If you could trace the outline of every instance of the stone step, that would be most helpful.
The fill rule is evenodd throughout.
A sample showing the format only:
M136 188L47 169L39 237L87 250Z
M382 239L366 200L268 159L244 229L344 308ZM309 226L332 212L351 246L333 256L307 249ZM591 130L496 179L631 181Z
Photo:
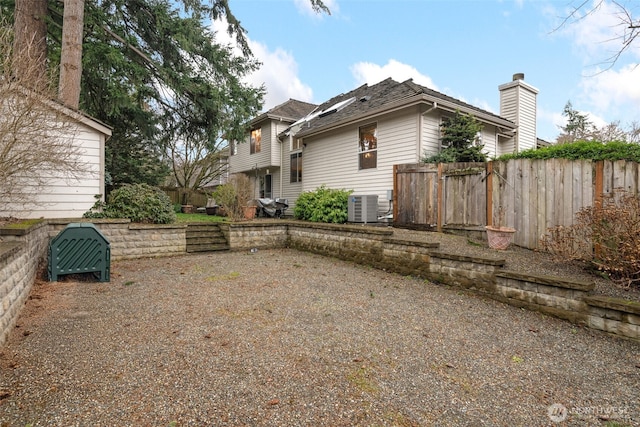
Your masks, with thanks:
M216 224L189 224L187 227L187 232L194 231L213 231L220 230L219 226Z
M229 250L229 246L225 237L217 224L189 224L186 231L186 249L188 253L199 252L207 252L214 251Z
M202 252L224 251L230 249L226 243L224 244L187 244L187 253Z
M224 236L216 236L206 235L208 236L188 237L187 240L187 245L194 244L228 244Z

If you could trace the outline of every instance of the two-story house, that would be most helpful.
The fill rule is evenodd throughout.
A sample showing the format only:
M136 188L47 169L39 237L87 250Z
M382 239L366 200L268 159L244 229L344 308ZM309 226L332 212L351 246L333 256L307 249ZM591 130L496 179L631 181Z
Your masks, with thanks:
M295 199L302 190L302 183L300 178L292 179L291 171L296 174L298 169L301 174L301 148L295 147L284 147L278 136L301 118L306 116L317 107L317 105L291 99L254 118L248 125L249 129L245 141L230 141L229 169L231 173L245 173L253 180L257 198L274 198L278 197Z
M237 144L230 159L231 173L245 172L257 181L260 196L288 198L291 208L300 192L314 190L322 185L333 188L353 190L357 194L378 195L380 214L389 209L387 193L393 188L393 164L419 163L425 154L435 154L441 150L441 122L457 110L474 116L484 125L478 140L491 157L536 147L536 97L539 90L524 82L524 74L515 74L512 81L499 86L500 100L500 116L410 81L399 82L389 79L370 86L366 84L333 98L314 108L311 104L304 104L310 111L301 118L287 123L273 113L288 103L270 110L252 121L252 128L246 144Z

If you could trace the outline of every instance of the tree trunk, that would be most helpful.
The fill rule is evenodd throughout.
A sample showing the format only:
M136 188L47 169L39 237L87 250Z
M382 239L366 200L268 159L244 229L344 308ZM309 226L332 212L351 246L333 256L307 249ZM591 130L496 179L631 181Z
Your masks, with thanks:
M31 70L36 69L40 76L46 75L46 61L47 57L46 36L47 29L45 19L47 12L47 0L15 0L15 10L14 31L15 35L14 44L14 49L17 56L23 58L15 64L20 67L24 67ZM27 70L14 70L15 73L24 76Z
M64 7L61 57L58 99L67 106L76 109L79 107L81 77L82 71L82 48L84 13L84 0L64 0Z

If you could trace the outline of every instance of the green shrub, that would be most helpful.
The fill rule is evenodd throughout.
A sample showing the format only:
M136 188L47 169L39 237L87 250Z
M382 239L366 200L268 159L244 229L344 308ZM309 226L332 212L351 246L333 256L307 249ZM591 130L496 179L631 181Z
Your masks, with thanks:
M348 216L347 212L348 202L348 197L352 192L352 190L340 190L327 188L323 185L316 190L302 193L297 200L294 210L294 218L313 222L336 223L346 223Z
M572 143L552 145L544 148L527 150L517 154L507 154L499 157L497 160L504 161L512 159L524 158L531 159L541 159L562 158L572 160L624 160L640 162L640 144L615 141L613 142L603 143L595 141L579 141Z
M456 110L454 115L443 120L440 126L442 134L441 143L447 147L438 153L431 155L425 151L422 161L426 163L476 162L487 162L487 155L482 152L484 146L476 144L478 135L483 129L482 123L474 117Z
M91 210L83 215L87 218L124 218L129 219L133 222L148 223L156 223L163 224L175 222L175 215L174 208L169 197L159 188L150 186L146 184L134 184L132 185L125 185L117 189L112 191L109 195L107 203L102 203L98 200Z

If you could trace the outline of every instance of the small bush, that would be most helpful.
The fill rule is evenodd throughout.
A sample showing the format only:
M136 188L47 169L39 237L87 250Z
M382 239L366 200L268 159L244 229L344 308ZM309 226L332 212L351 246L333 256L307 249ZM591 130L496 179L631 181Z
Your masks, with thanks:
M245 174L234 174L231 178L228 183L218 186L211 195L218 205L223 206L230 217L235 220L239 220L244 219L244 215L243 206L252 206L254 202L254 187L249 177Z
M585 262L608 274L612 280L627 287L640 283L640 216L640 196L619 193L604 199L599 205L584 208L576 214L576 224L568 227L555 227L549 230L549 234L543 237L541 244L544 249L563 259L571 259Z
M346 223L348 216L347 212L348 204L348 197L352 192L352 190L347 190L327 189L324 185L313 191L304 192L300 195L296 202L294 213L295 218L314 222L335 223Z
M124 218L129 219L133 222L148 223L156 223L163 224L175 222L175 215L174 208L169 197L159 188L150 186L146 184L134 184L132 185L125 185L115 190L110 193L106 204L98 201L91 210L83 215L86 218Z

